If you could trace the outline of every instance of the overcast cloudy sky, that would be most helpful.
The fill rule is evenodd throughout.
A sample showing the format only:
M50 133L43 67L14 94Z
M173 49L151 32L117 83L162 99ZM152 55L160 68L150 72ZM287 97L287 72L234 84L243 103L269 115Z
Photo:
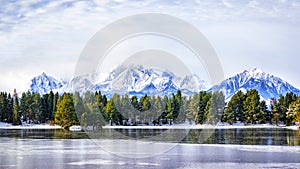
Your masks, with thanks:
M258 67L264 71L280 77L289 82L296 87L300 88L300 80L299 76L300 68L300 1L294 0L244 1L222 0L214 1L196 0L192 1L180 0L161 1L157 0L142 1L134 0L90 0L84 1L74 0L42 0L38 1L30 0L19 1L15 0L0 0L0 90L11 91L15 88L23 91L31 78L44 72L58 78L68 80L73 77L76 63L81 51L89 39L104 26L118 19L135 14L154 12L172 15L187 21L196 27L205 35L216 50L224 70L225 76L228 77L247 69Z

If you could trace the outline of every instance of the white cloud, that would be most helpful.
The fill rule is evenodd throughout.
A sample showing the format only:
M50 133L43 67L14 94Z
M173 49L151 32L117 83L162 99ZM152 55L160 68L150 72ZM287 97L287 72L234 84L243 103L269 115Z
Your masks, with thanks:
M222 61L227 76L249 67L257 66L266 71L280 75L300 87L300 81L295 73L300 71L297 64L300 52L297 46L300 42L299 28L300 20L300 1L295 1L242 1L225 0L219 1L205 1L201 0L189 1L182 0L178 1L164 1L154 0L146 1L124 0L113 0L77 1L73 0L38 1L33 1L0 2L0 67L1 77L0 90L7 90L12 91L13 86L23 88L31 77L44 71L57 77L67 79L72 77L77 58L85 44L93 34L106 25L117 19L137 13L153 12L169 14L186 20L194 25L205 34L215 47ZM287 58L296 62L282 62ZM277 65L282 64L281 70L272 65Z

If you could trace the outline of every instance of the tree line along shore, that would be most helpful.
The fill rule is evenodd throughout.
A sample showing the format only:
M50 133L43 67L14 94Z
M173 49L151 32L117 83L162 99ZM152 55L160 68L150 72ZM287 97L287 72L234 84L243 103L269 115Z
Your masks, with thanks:
M300 124L300 97L291 92L276 98L271 99L270 107L269 108L264 100L260 101L258 90L252 89L244 93L240 91L231 97L230 101L225 104L225 95L221 92L210 92L202 91L191 96L182 96L181 91L174 93L169 96L151 96L145 95L139 98L135 96L121 95L115 94L109 98L99 91L95 92L87 92L81 96L78 92L72 93L65 93L61 95L51 92L43 95L33 92L23 92L19 98L16 91L12 94L5 92L0 92L0 122L10 123L14 125L29 124L39 124L48 123L52 125L56 124L64 128L68 128L74 125L80 125L83 127L91 126L94 128L100 128L105 125L118 126L130 126L149 125L153 126L168 125L172 125L185 123L192 124L210 124L214 125L219 122L223 122L231 124L238 122L243 123L246 125L253 124L291 125Z

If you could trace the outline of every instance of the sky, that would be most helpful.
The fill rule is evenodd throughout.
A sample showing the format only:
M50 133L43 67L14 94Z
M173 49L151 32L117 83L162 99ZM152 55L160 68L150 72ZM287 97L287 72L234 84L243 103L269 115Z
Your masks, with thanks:
M280 77L300 89L300 79L298 75L300 71L300 46L300 1L294 0L268 0L264 1L248 0L218 0L214 1L206 0L168 0L164 1L156 0L141 1L135 0L88 0L84 1L76 0L28 0L24 1L10 0L0 0L0 91L12 92L14 88L18 90L25 90L33 77L44 72L59 79L67 81L73 78L76 64L81 53L88 41L100 30L107 25L119 19L136 14L150 13L161 13L177 17L188 22L198 29L208 40L216 51L222 66L225 77L229 77L245 70L257 67L266 72ZM185 62L191 62L192 73L201 74L201 65L193 64L189 57L183 55ZM105 63L106 68L102 71L107 73L119 64L109 58ZM175 42L172 51L178 54L183 51ZM155 37L144 37L144 39L133 39L131 45L138 42L148 40ZM168 40L161 38L155 40L164 45ZM125 43L123 50L130 49ZM124 51L120 52L114 55L121 55Z

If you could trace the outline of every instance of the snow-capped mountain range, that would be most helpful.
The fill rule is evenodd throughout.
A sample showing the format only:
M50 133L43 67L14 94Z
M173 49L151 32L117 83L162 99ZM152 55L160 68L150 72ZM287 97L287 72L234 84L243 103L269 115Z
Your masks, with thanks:
M223 89L225 89L226 100L230 99L238 90L245 91L252 89L257 89L263 99L269 99L274 97L278 98L282 94L290 92L300 95L300 90L294 87L285 81L278 77L268 74L257 68L245 71L225 80L219 85L211 87L209 84L196 75L190 75L182 78L177 76L170 72L151 68L146 68L142 66L119 66L110 73L106 79L100 82L94 82L93 76L89 75L76 77L68 82L61 81L49 76L44 73L32 79L29 88L30 91L37 92L44 94L52 90L52 91L61 93L77 91L81 93L88 91L100 91L105 94L110 95L115 93L122 94L126 94L140 96L145 94L152 95L169 95L176 92L177 90L181 90L183 94L188 95L204 90L211 91L217 91Z
M159 69L150 68L146 68L142 66L120 66L113 70L104 81L94 83L95 79L93 79L94 75L89 75L76 77L67 83L56 80L56 82L52 76L48 76L44 73L34 78L31 82L35 81L34 85L29 85L29 90L32 91L38 92L42 94L52 91L61 93L66 92L70 92L77 91L81 93L88 91L100 91L106 94L111 95L115 93L122 94L136 95L139 96L146 94L151 95L170 95L177 92L177 90L182 90L183 94L189 95L196 92L209 89L210 86L206 82L202 80L196 75L191 75L181 78L168 71L164 71Z
M196 75L185 76L183 79L179 77L170 72L152 68L148 69L141 66L131 66L129 67L125 66L121 66L111 72L107 79L100 83L95 85L95 90L99 90L103 91L107 93L114 93L138 95L142 95L146 94L150 95L154 95L158 94L163 95L169 95L175 92L180 89L186 94L190 94L190 93L208 89L209 87L207 83L203 81Z
M266 100L270 99L271 98L279 98L280 94L284 95L289 92L292 92L298 95L300 95L300 90L294 87L287 82L278 77L272 75L264 72L261 70L257 68L253 68L250 70L246 70L241 73L238 74L223 81L220 85L216 86L215 86L208 90L213 91L220 90L221 88L225 88L225 92L226 98L227 100L233 96L236 92L240 90L244 92L249 90L252 89L256 89L259 93L262 98Z

